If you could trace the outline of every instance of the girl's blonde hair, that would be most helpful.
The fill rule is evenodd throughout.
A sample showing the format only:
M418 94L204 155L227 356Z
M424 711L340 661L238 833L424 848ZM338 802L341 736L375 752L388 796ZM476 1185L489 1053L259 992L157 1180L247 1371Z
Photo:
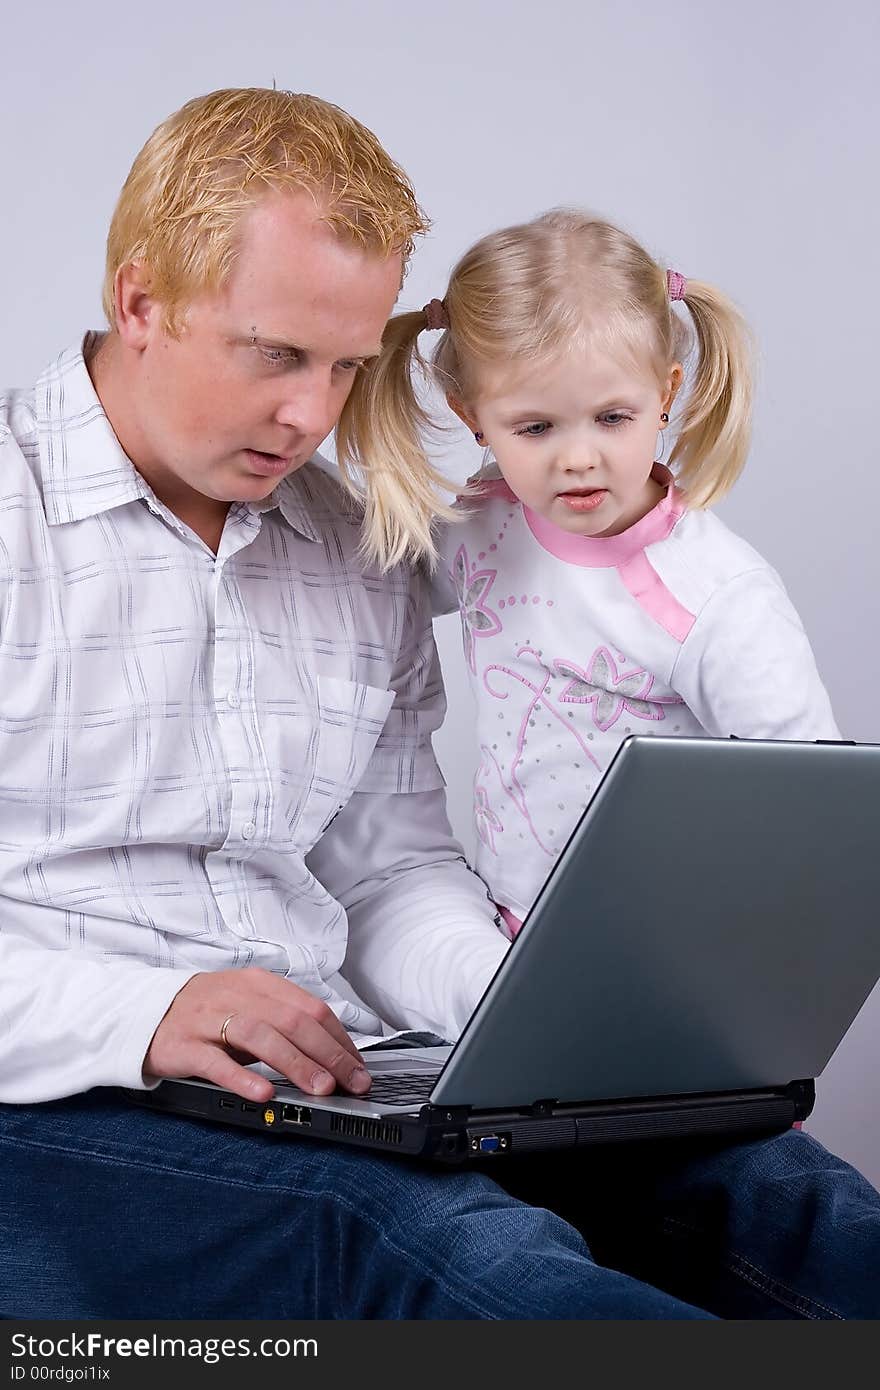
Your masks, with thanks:
M367 495L367 546L382 558L421 554L433 563L432 519L451 514L439 494L446 482L430 465L419 436L432 423L417 399L413 379L417 370L466 404L475 400L481 371L502 369L515 376L540 360L560 356L573 344L586 345L642 365L647 361L662 387L674 362L683 360L695 345L693 371L669 462L692 507L705 508L728 492L743 467L749 443L752 390L751 342L746 325L732 301L710 285L688 278L683 296L693 330L671 308L665 271L631 236L608 222L576 210L561 209L482 238L455 265L443 300L448 326L429 362L421 355L417 339L427 323L424 311L397 316L388 323L381 356L363 373L347 403L336 436L342 469L354 464L363 469Z
M221 89L191 100L157 127L137 156L119 196L109 231L102 301L109 324L115 325L114 282L118 267L134 260L145 263L169 333L179 333L181 312L200 292L219 289L228 277L236 254L239 223L243 213L267 190L312 192L323 218L343 236L382 255L401 250L405 263L412 250L414 237L429 226L416 201L410 181L369 130L340 108L314 96L264 88Z

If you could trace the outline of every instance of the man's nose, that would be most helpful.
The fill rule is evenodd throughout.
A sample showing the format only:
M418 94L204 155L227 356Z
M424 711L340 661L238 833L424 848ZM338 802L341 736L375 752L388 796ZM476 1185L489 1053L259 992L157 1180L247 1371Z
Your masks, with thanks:
M334 427L338 413L330 372L313 372L299 374L290 383L279 406L276 416L279 423L295 428L302 434L322 438Z

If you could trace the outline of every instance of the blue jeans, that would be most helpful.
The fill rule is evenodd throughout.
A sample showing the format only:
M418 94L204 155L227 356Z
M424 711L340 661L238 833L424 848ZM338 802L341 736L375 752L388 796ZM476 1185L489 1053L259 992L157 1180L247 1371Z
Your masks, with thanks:
M35 1107L0 1106L0 1314L17 1318L628 1319L880 1317L880 1195L854 1170L799 1131L743 1143L637 1145L518 1160L503 1158L490 1170L438 1170L311 1140L277 1139L137 1109L109 1090ZM541 1204L550 1201L568 1220Z

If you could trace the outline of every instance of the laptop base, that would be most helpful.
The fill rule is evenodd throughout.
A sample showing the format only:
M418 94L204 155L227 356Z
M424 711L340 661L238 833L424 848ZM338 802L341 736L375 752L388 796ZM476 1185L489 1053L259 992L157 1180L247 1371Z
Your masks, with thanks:
M450 1109L426 1104L414 1112L367 1116L326 1109L307 1101L272 1100L258 1105L205 1082L167 1080L152 1092L125 1090L126 1098L142 1106L236 1126L273 1136L327 1140L391 1154L428 1159L452 1165L475 1161L497 1162L511 1156L641 1140L723 1137L733 1139L784 1131L809 1116L816 1098L813 1080L793 1082L780 1088L725 1093L570 1104L539 1102L527 1109L479 1111L462 1107Z

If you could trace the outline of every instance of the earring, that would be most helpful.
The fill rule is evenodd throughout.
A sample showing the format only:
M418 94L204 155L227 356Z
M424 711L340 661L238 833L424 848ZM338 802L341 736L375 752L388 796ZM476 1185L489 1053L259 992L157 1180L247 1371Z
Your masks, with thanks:
M662 461L665 450L666 437L663 428L669 421L669 416L667 412L662 412L660 418L662 424L658 434L658 443L659 447L656 450L656 456L655 461L659 462Z
M481 445L484 443L484 434L480 431L474 431L474 437L477 443Z

